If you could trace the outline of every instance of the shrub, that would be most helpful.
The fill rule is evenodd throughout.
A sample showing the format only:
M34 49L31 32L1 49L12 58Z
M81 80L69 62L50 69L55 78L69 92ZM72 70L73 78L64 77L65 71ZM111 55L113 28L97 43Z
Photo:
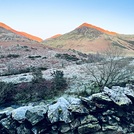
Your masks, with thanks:
M44 78L42 77L43 75L41 71L41 69L33 67L31 69L33 77L33 80L31 81L35 82L39 82Z
M27 57L33 60L35 60L37 58L41 58L41 56L39 55L32 55Z
M17 58L21 56L17 54L16 54L10 54L6 56L9 58Z
M11 102L20 103L24 103L32 101L37 101L45 99L52 99L54 96L60 94L58 93L62 93L58 91L61 91L66 88L67 84L66 85L66 81L63 76L64 75L62 71L54 71L52 74L54 78L51 80L46 80L41 77L38 77L36 73L37 73L36 71L34 72L36 75L35 74L35 79L31 82L24 82L17 84L10 83L0 82L0 104Z
M4 55L0 55L0 59L5 58L5 56Z
M88 57L88 55L84 53L77 51L78 55L83 57L86 58Z
M47 70L48 68L44 66L40 66L42 67L38 67L38 69L43 70Z
M13 75L25 73L33 72L35 69L32 69L33 67L32 68L30 67L20 68L22 67L16 68L15 67L12 63L9 63L7 64L8 72L2 73L0 73L0 76L4 76ZM42 67L37 67L36 70L40 70L41 71L42 70L46 70L49 68L45 67L41 66ZM36 67L34 67L34 68L35 68Z
M55 57L67 60L68 61L76 61L80 59L76 57L76 55L63 54L56 54Z
M10 83L0 82L0 104L4 103L8 103L9 102L13 99L12 98L14 91L14 84Z
M66 88L67 84L65 77L64 79L64 75L63 71L55 70L57 71L55 71L52 73L51 74L53 77L53 81L52 79L53 84L53 88L56 90L60 90Z
M15 94L13 98L14 101L17 102L27 102L31 100L31 92L32 84L30 83L26 83L22 82L24 83L17 84L14 90L15 90Z
M87 59L87 63L92 63L102 61L104 59L102 55L103 54L98 53L96 54L88 54Z
M25 51L31 52L31 50L27 48L26 47Z

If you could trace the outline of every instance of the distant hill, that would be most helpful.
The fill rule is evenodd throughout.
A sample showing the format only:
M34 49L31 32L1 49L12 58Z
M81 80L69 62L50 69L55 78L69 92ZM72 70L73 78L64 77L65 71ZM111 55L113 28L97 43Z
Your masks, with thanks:
M41 38L34 36L24 32L20 32L13 29L5 24L1 22L0 23L0 41L24 41L22 42L27 41L35 41L40 42L43 40Z
M61 36L61 34L57 34L49 38L47 38L47 40L56 38L60 36Z
M134 52L134 35L124 35L109 31L87 23L83 23L83 24L76 28L72 31L68 33L58 36L54 38L50 38L43 41L42 43L45 45L57 48L70 49L78 50L79 51L88 53L91 52L96 52L104 50L109 46L116 46L128 52Z

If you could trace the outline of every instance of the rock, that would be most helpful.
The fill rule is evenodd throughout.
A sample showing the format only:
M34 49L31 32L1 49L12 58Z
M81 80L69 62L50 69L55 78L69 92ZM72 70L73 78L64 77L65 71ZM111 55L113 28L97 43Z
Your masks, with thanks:
M113 86L112 89L116 91L119 90L120 90L120 92L124 93L124 94L133 98L134 98L134 90L133 89L129 87L125 87Z
M114 110L116 116L122 118L125 116L126 118L126 110L125 110L120 107L116 108Z
M6 107L8 108L5 108L1 110L0 111L0 116L2 114L6 114L6 116L9 116L14 109L15 108L10 107Z
M5 113L0 113L0 120L7 117Z
M77 133L72 130L69 131L62 134L75 134Z
M96 132L101 129L101 126L99 124L87 123L89 124L85 124L83 125L78 127L78 134L85 134L89 133L90 134L91 132L93 132L91 133Z
M107 95L103 92L101 93L92 94L91 96L87 97L81 97L81 99L85 104L86 102L87 107L88 105L89 112L96 112L98 109L98 111L106 109L112 102L112 101L109 97L108 95Z
M51 130L48 132L43 133L45 134L59 134L59 132L58 131Z
M120 121L120 118L117 117L113 115L114 116L109 116L107 117L108 123L109 125L113 125L116 126L117 125L118 127L118 121Z
M107 125L102 125L102 131L108 131L117 132L118 128L118 125L114 126L115 125L111 125L105 124Z
M111 133L107 133L100 131L92 133L95 134L109 134Z
M117 122L120 122L120 118L115 116L115 115L110 116Z
M87 108L82 105L72 105L68 108L69 110L70 111L74 114L78 114L76 115L81 114L86 114L86 116L89 112Z
M81 100L85 102L89 103L93 101L97 102L97 101L101 102L105 104L106 103L107 104L112 102L112 101L108 95L104 92L100 93L92 94L91 96L87 97L81 97Z
M13 110L11 114L12 114L12 118L15 120L16 120L20 123L22 123L26 118L26 116L25 115L27 110L32 108L32 106L24 106L19 108L18 108L14 110Z
M130 84L126 84L126 87L130 89L134 90L134 85Z
M58 124L54 124L51 128L53 129L51 130L57 130L58 128Z
M111 115L115 113L115 111L110 109L109 109L101 114L105 115L103 116L107 115Z
M131 123L129 126L129 132L134 132L134 124Z
M68 123L72 121L73 119L72 114L69 110L68 112L68 109L70 105L70 104L67 100L62 97L60 98L59 98L57 102L54 104L49 106L48 109L48 118L52 124L53 123L60 121L65 121L63 122Z
M124 92L124 93L134 104L134 89L127 87L123 88L122 88Z
M80 122L82 125L85 124L90 123L94 123L92 122L98 123L97 117L96 119L95 117L91 115L88 115L80 118Z
M88 97L80 97L82 102L84 106L88 108L89 112L96 112L96 107L95 102L92 101L92 96Z
M41 134L45 132L47 130L45 126L44 128L44 126L40 124L41 125L35 126L31 129L33 133L34 134Z
M17 134L31 134L31 132L29 128L27 128L25 124L22 124L18 127L17 127L16 131L17 129Z
M16 132L17 123L15 121L8 117L9 118L5 118L0 121L0 123L4 129L5 129L8 134L15 134Z
M70 124L60 123L60 128L59 129L61 133L65 133L71 130Z
M119 106L123 106L127 105L127 106L131 104L132 104L132 102L126 95L126 91L123 91L125 90L121 87L117 87L119 86L115 87L112 87L114 88L110 89L106 87L103 88L105 89L103 89L105 93L109 96L112 101Z
M123 128L122 127L117 125L113 125L105 124L106 125L102 125L102 131L106 133L104 134L114 134L112 133L117 134L126 134L127 132L123 130Z
M68 97L66 98L68 102L72 105L80 105L82 103L81 100L82 99L72 97Z
M56 134L60 133L65 134L115 134L133 134L134 130L134 120L133 118L134 114L134 110L133 91L127 91L132 88L111 87L113 89L104 88L104 92L94 94L88 97L81 97L80 99L71 97L66 98L66 99L62 97L57 100L49 105L45 105L44 103L40 105L34 103L34 105L31 103L30 105L21 107L16 109L7 110L0 108L0 134L32 134L30 133L37 134ZM118 99L120 101L115 101Z
M72 130L73 128L73 130L79 126L81 125L79 124L81 124L79 119L77 119L73 120L70 124Z
M69 109L68 107L69 111L70 111L74 114L88 114L89 112L87 108L85 107L83 106L85 105L83 105L81 100L77 98L69 97L68 100L70 104Z
M99 122L99 124L108 123L109 119L108 116L103 116L103 115L99 113L97 116L97 118Z
M31 108L26 111L25 116L28 121L33 125L37 124L39 122L44 119L44 116L47 112L47 107L43 106L35 106Z
M92 95L92 100L95 101L100 101L105 104L106 102L107 104L112 102L113 101L109 98L108 94L107 96L104 92L100 93L97 93Z

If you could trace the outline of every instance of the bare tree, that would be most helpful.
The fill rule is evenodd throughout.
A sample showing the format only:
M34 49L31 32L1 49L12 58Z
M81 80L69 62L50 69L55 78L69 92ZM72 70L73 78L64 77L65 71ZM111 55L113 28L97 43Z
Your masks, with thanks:
M91 67L91 64L89 64L83 69L86 71L87 75L89 75L93 78L93 82L99 87L109 86L107 87L109 87L117 83L122 82L129 80L132 75L133 71L131 70L133 70L131 66L129 66L129 62L124 56L124 52L120 49L116 47L110 47L101 54L103 56L103 60L99 61L101 62L93 63Z

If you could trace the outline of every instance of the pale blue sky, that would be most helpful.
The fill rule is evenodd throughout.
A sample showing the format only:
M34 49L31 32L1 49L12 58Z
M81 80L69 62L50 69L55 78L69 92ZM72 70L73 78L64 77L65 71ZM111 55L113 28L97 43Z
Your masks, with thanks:
M129 34L134 34L134 0L0 0L0 22L2 22L17 30L26 32L40 37L44 39L54 35L57 34L63 34L68 32L85 22L98 26L107 30L108 30L120 33Z

